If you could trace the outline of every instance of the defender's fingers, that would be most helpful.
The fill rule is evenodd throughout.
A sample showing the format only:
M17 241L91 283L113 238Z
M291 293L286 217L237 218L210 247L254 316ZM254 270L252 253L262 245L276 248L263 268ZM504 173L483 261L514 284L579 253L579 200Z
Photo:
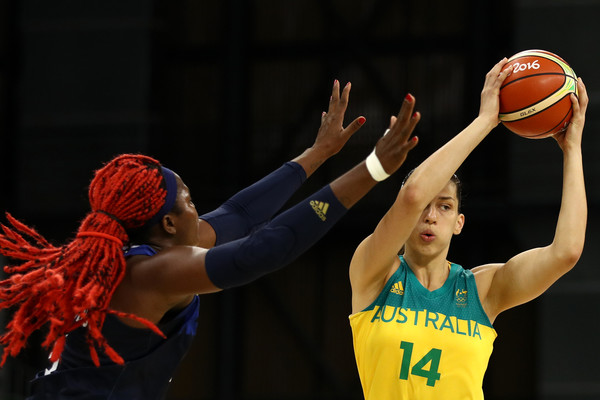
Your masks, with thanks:
M421 118L421 115L419 111L415 111L417 112L414 112L411 118L409 128L411 133L419 122Z
M366 119L364 116L360 116L353 121L342 131L342 135L346 137L348 139L362 127L366 121Z
M340 85L338 80L336 79L335 78L334 83L332 89L332 91L330 101L331 102L335 100L339 99L339 87Z
M340 111L345 112L348 104L350 89L351 91L351 82L348 82L343 89L341 97L339 102L339 106L342 107Z
M332 110L332 107L336 104L339 98L339 82L336 78L334 81L331 94L329 101L328 112L329 114Z
M339 89L339 82L337 79L334 83L334 89L330 101L329 106L328 113L337 116L343 116L346 110L348 102L351 85L349 81L344 88L340 98Z
M387 130L389 130L393 127L397 120L397 117L395 116L391 116L390 119L389 129Z
M417 111L413 113L413 114L405 129L403 131L401 136L403 140L407 141L408 139L412 134L417 125L421 118L421 113Z
M407 153L411 150L416 147L419 141L419 138L416 136L414 136L404 144L403 147L406 151Z
M410 93L406 95L400 110L398 114L396 123L400 122L402 124L406 123L410 117L413 113L415 102L415 98Z
M412 115L409 120L402 124L396 127L398 128L393 130L394 134L398 136L400 141L404 142L408 141L414 130L416 126L420 120L421 116L420 112L416 111Z

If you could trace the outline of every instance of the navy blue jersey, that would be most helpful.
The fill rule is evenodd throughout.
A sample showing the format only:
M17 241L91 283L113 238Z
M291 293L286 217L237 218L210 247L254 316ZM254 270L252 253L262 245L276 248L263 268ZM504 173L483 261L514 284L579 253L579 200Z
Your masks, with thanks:
M199 297L195 296L193 301L183 309L165 316L157 325L168 338L164 339L148 329L131 327L123 323L115 315L107 315L102 331L109 344L114 348L125 361L124 365L115 364L98 348L101 367L95 367L90 357L85 328L79 328L68 334L61 360L50 369L39 373L32 382L32 395L29 400L51 399L56 400L78 399L107 400L161 399L165 398L169 383L177 367L187 352L196 333L199 304ZM127 256L139 254L154 256L155 252L151 247L143 245L135 247L125 254Z

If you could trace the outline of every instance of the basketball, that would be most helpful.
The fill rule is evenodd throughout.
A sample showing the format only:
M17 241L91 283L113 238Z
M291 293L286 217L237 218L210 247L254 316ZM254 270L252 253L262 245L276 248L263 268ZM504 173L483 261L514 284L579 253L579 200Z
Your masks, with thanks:
M556 54L542 50L525 50L514 55L508 60L507 68L512 68L513 72L504 82L500 90L500 110L499 118L503 125L514 133L525 138L538 139L549 137L566 129L572 115L572 106L569 93L577 93L577 76L569 64Z

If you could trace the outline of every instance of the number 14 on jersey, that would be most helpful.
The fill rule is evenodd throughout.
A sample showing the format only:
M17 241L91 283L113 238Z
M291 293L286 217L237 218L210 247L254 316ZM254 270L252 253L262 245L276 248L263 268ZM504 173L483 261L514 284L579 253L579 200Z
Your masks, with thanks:
M413 343L402 341L399 347L403 350L403 354L400 372L399 379L408 380L410 369L410 374L426 378L428 386L435 386L436 381L440 379L441 375L438 371L439 366L442 353L442 350L433 348L411 367L412 361ZM425 369L428 363L429 365L429 369Z

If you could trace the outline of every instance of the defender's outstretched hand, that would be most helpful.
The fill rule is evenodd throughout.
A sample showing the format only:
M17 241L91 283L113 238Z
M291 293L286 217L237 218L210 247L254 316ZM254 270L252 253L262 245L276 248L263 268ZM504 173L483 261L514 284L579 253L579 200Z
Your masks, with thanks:
M351 88L351 84L349 81L344 87L340 97L340 84L338 80L335 80L329 104L328 111L322 113L321 124L313 148L321 151L327 157L337 154L343 147L351 136L360 129L366 120L363 116L354 119L345 129L343 125L344 117L348 105L349 95Z
M413 112L415 100L413 96L409 94L405 99L397 117L392 117L390 121L390 128L377 142L375 148L366 160L330 184L335 195L346 208L351 207L380 181L397 171L405 160L408 153L419 143L416 137L411 138L412 133L420 119L420 113Z
M329 158L339 152L344 146L352 135L359 130L366 120L363 116L356 118L345 129L343 124L345 113L348 105L351 83L347 83L340 96L340 84L338 80L335 80L332 91L327 112L323 112L321 118L321 124L316 138L314 144L303 153L293 160L302 166L305 170L307 177L311 175L321 165Z
M415 98L409 93L405 98L397 117L392 116L390 120L390 125L384 136L379 139L375 148L375 152L383 168L387 174L392 174L403 164L409 151L413 149L418 143L418 138L415 136L411 138L412 133L420 119L420 112L414 112Z

